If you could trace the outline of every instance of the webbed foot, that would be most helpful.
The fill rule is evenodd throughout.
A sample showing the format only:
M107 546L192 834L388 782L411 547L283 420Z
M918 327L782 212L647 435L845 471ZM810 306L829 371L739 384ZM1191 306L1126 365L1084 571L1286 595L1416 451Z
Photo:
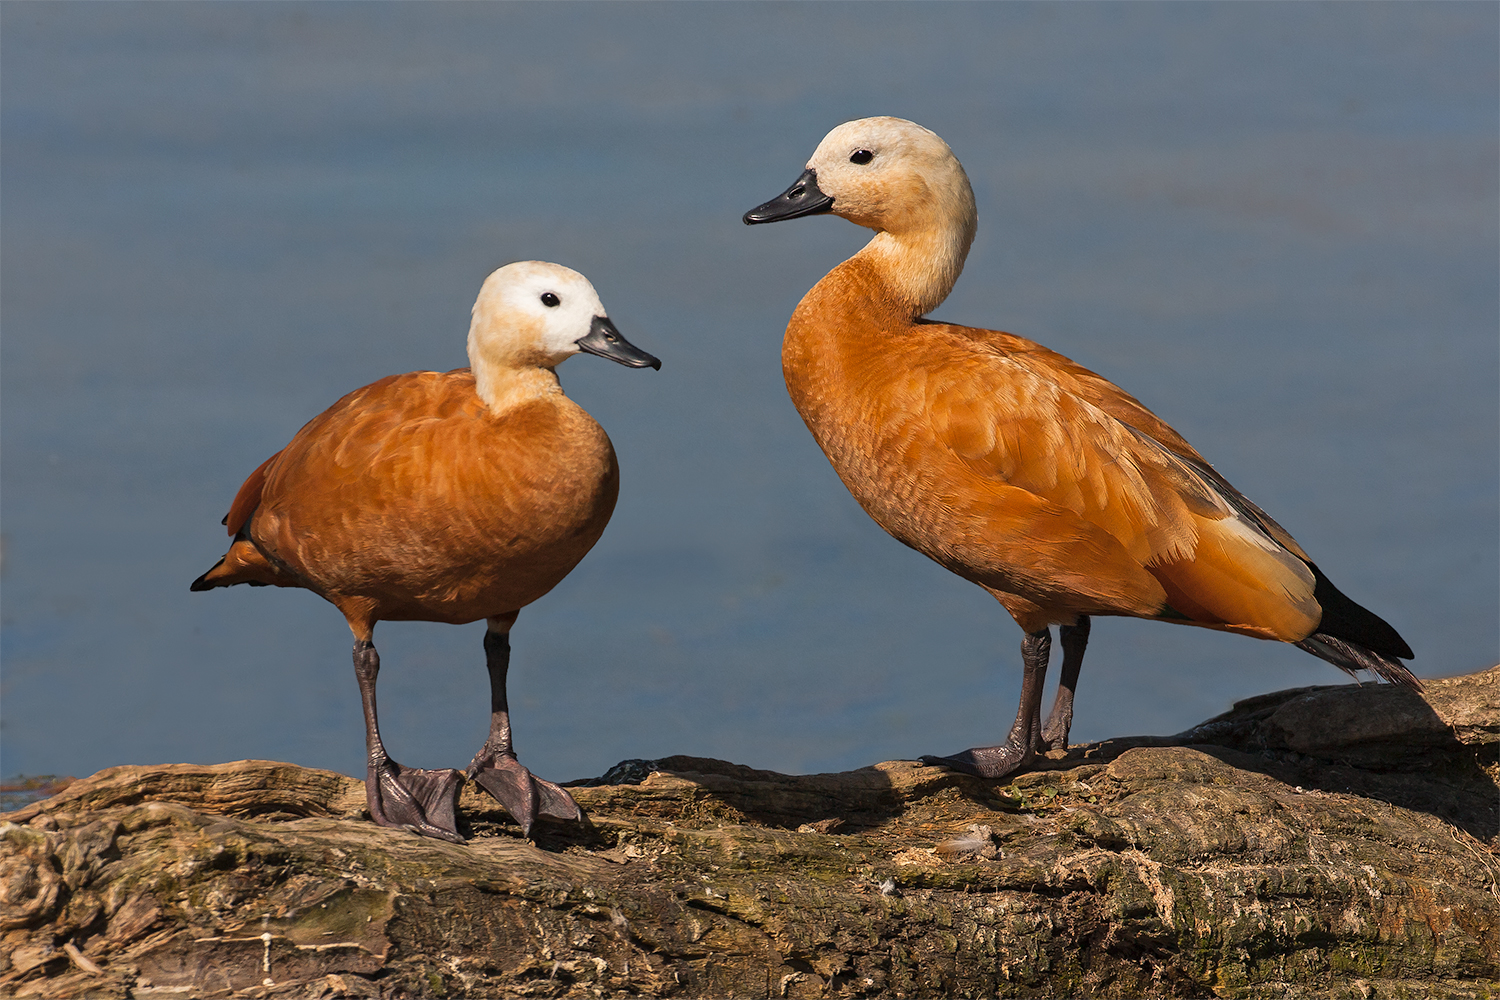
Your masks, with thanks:
M367 803L373 821L379 825L403 829L425 836L460 844L466 842L456 829L456 807L464 776L455 769L433 770L406 768L387 758L382 764L370 766L367 777Z
M945 767L982 778L1001 778L1022 769L1035 758L1030 745L1011 742L999 746L971 748L949 756L924 755L920 759L926 764Z
M535 776L512 755L481 750L469 767L467 777L481 786L505 808L522 828L523 835L529 837L537 816L548 816L564 820L582 821L582 811L569 794L557 784Z
M1069 725L1059 722L1055 715L1041 735L1040 744L1036 749L1040 752L1055 750L1067 751L1069 747Z

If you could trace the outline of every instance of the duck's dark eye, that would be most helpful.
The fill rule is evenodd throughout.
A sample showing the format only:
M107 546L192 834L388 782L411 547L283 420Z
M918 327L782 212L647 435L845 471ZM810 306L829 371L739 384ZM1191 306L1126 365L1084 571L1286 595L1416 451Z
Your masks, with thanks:
M850 157L850 162L859 165L864 165L870 163L874 157L874 152L867 149L858 149L853 152Z
M542 293L540 298L543 304L549 308L558 306L561 303L559 297L551 291Z

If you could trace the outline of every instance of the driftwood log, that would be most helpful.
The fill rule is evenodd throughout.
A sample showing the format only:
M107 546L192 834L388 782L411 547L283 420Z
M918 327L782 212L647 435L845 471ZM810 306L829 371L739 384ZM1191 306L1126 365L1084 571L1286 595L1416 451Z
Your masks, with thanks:
M110 768L0 819L0 995L23 997L498 997L502 996L861 997L978 996L1489 997L1500 993L1500 669L1429 683L1424 697L1387 685L1306 688L1258 697L1177 737L1121 739L1073 748L1012 781L988 782L905 761L843 773L795 777L689 756L627 763L573 790L592 821L586 829L541 826L530 843L494 804L465 789L468 845L455 847L362 821L363 783L342 775L268 761Z

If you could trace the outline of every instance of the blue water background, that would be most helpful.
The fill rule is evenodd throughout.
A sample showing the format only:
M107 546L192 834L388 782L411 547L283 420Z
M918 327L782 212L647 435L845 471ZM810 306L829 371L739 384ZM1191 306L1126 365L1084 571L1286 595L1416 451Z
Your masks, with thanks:
M1156 410L1300 540L1335 582L1406 635L1425 677L1473 671L1497 662L1500 339L1497 335L1497 6L1493 4L38 4L0 4L0 183L3 601L0 773L86 773L113 764L274 758L361 774L364 750L346 626L333 608L306 591L187 591L227 545L219 522L243 477L341 394L389 373L463 366L469 307L485 274L510 259L553 259L588 274L623 333L665 361L659 374L578 357L560 369L564 387L610 431L623 465L621 501L601 544L559 588L523 612L513 635L512 706L522 761L555 780L596 775L621 758L697 753L795 773L839 769L996 741L1009 726L1019 686L1019 630L990 597L886 537L849 498L788 403L779 370L780 332L801 294L869 235L834 217L746 229L739 215L787 186L829 127L873 113L913 118L949 140L974 182L982 222L964 277L936 317L1025 334L1104 373ZM1113 619L1098 621L1080 687L1074 739L1176 732L1258 692L1345 678L1296 648L1200 630ZM395 758L415 766L464 766L488 723L481 625L385 624L378 629L384 733Z

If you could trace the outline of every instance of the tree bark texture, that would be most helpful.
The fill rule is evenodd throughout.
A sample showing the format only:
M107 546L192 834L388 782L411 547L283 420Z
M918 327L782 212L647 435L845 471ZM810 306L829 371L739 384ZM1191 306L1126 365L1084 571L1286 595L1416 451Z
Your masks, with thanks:
M1261 696L1174 738L1123 738L1057 752L1014 780L985 781L910 762L887 762L847 773L791 776L691 756L627 762L572 790L589 817L585 828L543 823L528 842L493 801L464 789L465 846L372 826L358 779L270 761L110 768L0 819L0 995L23 997L940 997L1490 997L1500 992L1500 667L1429 684L1423 696L1384 684L1307 688Z

